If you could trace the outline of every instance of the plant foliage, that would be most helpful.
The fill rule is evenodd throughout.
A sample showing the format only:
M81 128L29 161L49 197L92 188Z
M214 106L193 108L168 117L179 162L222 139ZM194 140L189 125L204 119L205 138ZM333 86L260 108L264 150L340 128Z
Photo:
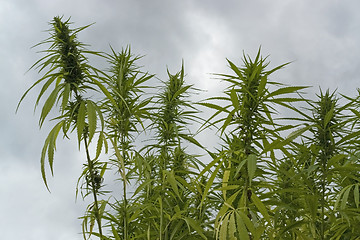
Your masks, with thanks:
M92 199L84 214L82 228L84 240L94 236L102 240L139 239L153 240L210 239L230 240L283 239L359 239L360 209L360 167L358 146L360 142L360 102L359 97L344 96L336 92L322 91L312 100L304 97L305 86L290 86L271 80L273 73L284 68L288 63L269 69L269 61L261 56L260 47L254 59L244 53L241 67L227 59L230 73L213 75L228 84L220 96L215 96L197 103L191 102L191 95L202 93L186 82L184 62L178 72L173 74L168 71L167 79L160 82L157 88L152 87L156 81L153 74L142 71L138 64L142 57L133 55L129 46L118 52L110 47L110 54L88 50L76 35L90 26L72 29L70 20L56 17L50 22L49 37L35 47L49 46L40 53L45 54L30 69L38 69L41 76L21 97L18 107L32 89L39 91L34 107L42 106L38 126L43 126L49 117L54 125L46 138L40 157L41 174L47 189L46 162L52 175L57 140L59 136L70 139L75 136L79 150L84 154L84 166L79 178L77 191L85 198ZM197 125L212 138L220 137L221 145L214 150L204 148L194 133ZM105 186L107 172L115 172L118 178L112 181L121 183L121 191L111 191L111 180ZM109 68L101 70L90 64L88 56L95 56L108 63ZM209 119L202 119L199 108L213 112ZM202 155L190 152L198 148ZM149 96L149 92L156 89L157 93Z

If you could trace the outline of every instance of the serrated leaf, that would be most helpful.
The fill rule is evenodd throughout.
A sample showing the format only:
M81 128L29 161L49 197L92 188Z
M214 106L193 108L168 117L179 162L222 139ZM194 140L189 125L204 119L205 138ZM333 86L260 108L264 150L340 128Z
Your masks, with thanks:
M60 85L56 87L51 93L44 104L42 110L40 117L39 123L40 127L42 126L44 121L49 113L53 107L57 98L59 92L61 88L61 85Z
M100 132L98 138L96 149L96 155L94 160L98 159L99 155L100 156L103 146L104 137L104 133L102 132Z
M62 96L62 103L61 107L62 109L60 110L64 111L65 110L69 100L70 96L70 95L71 90L70 85L69 83L66 83L64 87L63 93Z
M125 165L123 157L122 157L118 148L116 140L112 139L110 139L113 146L113 148L115 152L115 156L116 156L120 166L120 173L125 183L126 182L127 182L126 178Z
M359 208L359 184L356 184L354 188L354 200L357 208Z
M228 110L227 109L215 104L206 102L201 102L203 103L197 103L200 105L210 108L217 110L221 112L228 112Z
M331 109L331 110L327 112L324 119L324 124L323 122L325 129L326 127L333 117L334 115L334 109Z
M233 105L236 111L238 110L240 106L238 97L236 92L234 88L230 91L230 98Z
M79 147L80 147L80 143L83 136L85 125L86 110L85 101L81 101L80 104L79 108L78 113L76 124L78 140Z
M42 149L40 162L41 160L41 172L44 183L47 189L50 191L48 186L47 183L45 172L45 164L46 154L48 157L48 161L52 175L53 175L53 167L54 151L56 147L56 139L64 123L62 120L61 122L57 123L50 132L46 139Z
M230 240L235 239L236 239L235 236L236 230L235 215L233 211L230 216L229 223L229 234Z
M191 86L192 85L187 85L189 86L186 86L178 90L172 97L174 99L175 99L188 90Z
M189 226L195 230L203 239L207 239L207 237L203 234L203 230L199 225L197 222L190 218L186 217L184 219L188 225Z
M224 161L224 159L222 159L219 157L212 161L212 164L210 164L202 171L203 173L205 169L210 169L214 164L218 163L218 164L215 169L212 173L206 184L204 191L202 195L202 197L200 205L202 205L205 200L205 199L207 196L208 192L210 189L216 176L219 171L220 168ZM199 178L201 175L200 173L200 175Z
M226 200L226 190L225 190L228 184L229 179L230 175L231 163L231 161L229 161L228 166L224 172L223 177L222 183L223 195L225 202Z
M254 235L256 231L254 224L242 210L237 209L236 214L237 218L237 222L240 217L245 224L248 230Z
M105 172L107 169L107 164L109 163L105 162L107 163L104 163L103 167L101 169L100 176L103 177L105 173Z
M228 59L227 60L229 64L231 69L235 72L238 77L238 78L243 79L243 75L240 69L233 63Z
M238 231L240 238L240 240L249 240L249 234L242 217L239 215L240 217L237 218Z
M258 89L259 94L263 95L262 94L265 89L265 87L267 83L267 76L262 76L259 84Z
M346 156L345 154L338 154L330 158L328 162L327 163L327 167L329 168L340 161L341 160L342 160L347 157Z
M256 194L253 193L251 196L251 199L252 201L255 205L259 211L264 217L268 223L271 223L271 219L267 209L266 208L266 207L256 195Z
M218 213L215 220L215 224L218 224L220 219L225 215L229 208L234 209L234 207L232 207L232 204L236 197L237 197L241 190L239 190L236 192L226 200L218 212Z
M96 110L94 105L96 104L88 99L86 102L88 118L89 134L89 143L90 143L95 133L97 126L97 119Z
M220 236L219 240L227 240L228 224L229 218L229 214L228 214L222 219L221 223L222 222L220 226Z
M293 93L302 89L306 88L307 87L297 86L288 86L290 87L286 87L280 88L272 92L265 96L266 100L267 99L280 95L286 94ZM281 99L285 99L287 98L283 98ZM279 97L278 99L280 99Z
M343 195L341 202L340 209L345 209L346 207L346 206L348 199L350 191L352 187L353 186L351 186L347 188Z
M196 140L196 139L189 135L183 134L179 134L180 137L199 147L202 148L204 147Z
M221 129L221 135L223 134L226 128L230 125L233 120L233 116L234 116L236 110L235 109L230 112L225 120L225 121L221 127L222 131Z
M179 198L179 199L181 198L179 193L177 183L175 177L174 171L166 171L167 179L175 193Z
M113 235L115 238L115 240L121 240L120 236L118 235L117 231L113 225L111 225Z

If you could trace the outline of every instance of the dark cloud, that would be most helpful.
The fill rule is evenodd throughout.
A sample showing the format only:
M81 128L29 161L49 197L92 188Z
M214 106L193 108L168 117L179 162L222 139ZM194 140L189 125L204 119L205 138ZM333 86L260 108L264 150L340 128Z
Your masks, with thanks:
M183 58L188 81L198 87L209 91L197 96L198 99L215 95L222 89L221 84L208 73L228 73L225 57L239 64L244 51L253 57L261 44L264 56L270 54L271 67L290 61L294 61L291 65L273 75L273 80L291 84L316 86L309 93L317 92L319 87L333 89L337 88L343 93L353 95L358 84L357 70L359 66L360 16L357 12L360 4L356 1L294 1L268 0L246 1L231 0L221 1L175 1L155 0L151 1L109 0L52 0L3 0L0 4L0 49L1 95L0 108L2 115L0 122L0 149L2 156L0 163L0 189L3 196L0 201L2 216L0 225L5 227L1 237L5 239L81 239L79 218L85 209L86 204L79 201L75 204L75 186L83 163L82 154L78 153L76 143L60 140L55 161L55 178L49 178L52 194L46 191L41 179L39 158L43 142L52 123L47 123L40 132L37 126L38 112L33 116L33 106L37 90L30 94L17 115L13 114L21 94L40 76L35 71L25 72L41 55L35 53L40 49L29 48L49 36L43 31L49 28L48 23L56 15L71 17L75 27L97 23L79 35L79 40L92 45L91 49L108 52L110 43L117 51L130 43L134 54L147 55L140 61L144 68L164 79L167 66L172 73L179 70ZM93 64L104 68L107 64L97 59L91 59ZM210 141L207 136L207 143L214 145L217 140Z

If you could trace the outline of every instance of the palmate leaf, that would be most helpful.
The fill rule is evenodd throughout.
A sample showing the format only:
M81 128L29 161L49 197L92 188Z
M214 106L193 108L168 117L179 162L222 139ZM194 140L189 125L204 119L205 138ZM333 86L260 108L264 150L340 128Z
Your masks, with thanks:
M207 195L210 189L211 188L216 176L218 173L220 169L220 168L225 160L225 158L223 158L220 154L220 156L216 158L211 162L202 170L197 179L198 181L202 175L203 176L206 172L208 172L216 163L217 165L214 171L211 173L210 177L207 182L203 194L202 192L202 197L200 205L202 205L207 197Z
M175 180L175 175L174 171L168 171L166 170L164 171L167 177L167 180L170 184L175 193L178 197L180 200L181 198L181 196L180 196L178 188L176 178Z
M51 93L48 98L44 104L40 117L39 122L40 127L43 125L44 121L50 112L54 105L58 97L58 94L61 89L62 89L63 85L58 85Z
M347 205L350 193L353 188L354 200L355 204L358 209L359 205L359 184L351 184L342 189L338 194L337 197L335 204L335 210L339 209L342 210L346 209L346 205ZM340 208L339 206L340 204Z
M220 227L218 225L222 224L221 221L222 218L226 215L230 208L230 211L236 209L232 206L233 204L233 202L238 196L241 192L241 190L238 190L227 199L224 203L219 210L215 219L215 227L218 228Z
M45 166L46 154L48 158L48 161L52 175L53 175L53 168L54 152L56 149L56 140L60 131L63 127L64 121L60 121L60 122L56 124L50 132L46 139L42 150L40 162L41 162L41 172L44 183L47 189L49 190L49 187L47 183L45 171Z
M188 217L184 217L183 219L184 219L188 226L188 227L190 231L190 227L194 229L203 239L209 239L204 235L202 227L194 220L193 219Z

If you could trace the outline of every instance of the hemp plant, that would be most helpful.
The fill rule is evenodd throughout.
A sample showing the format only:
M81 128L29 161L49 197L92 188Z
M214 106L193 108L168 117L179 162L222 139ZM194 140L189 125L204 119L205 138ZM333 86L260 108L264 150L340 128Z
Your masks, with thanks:
M358 147L360 143L360 97L339 96L336 92L320 92L315 102L306 98L299 92L307 87L289 86L270 80L270 75L286 66L286 63L269 70L267 58L262 58L260 48L254 59L244 54L240 67L227 59L232 74L214 74L229 85L221 95L213 97L196 104L190 101L191 94L198 90L186 84L184 66L175 74L168 73L168 79L162 82L159 92L152 97L146 97L155 76L142 71L137 63L141 57L132 55L130 46L117 53L112 47L110 54L87 50L77 38L77 34L89 26L72 29L70 21L55 16L51 22L50 37L35 46L49 45L48 49L41 51L45 56L39 59L30 69L37 69L42 75L21 97L17 109L31 90L39 88L39 94L35 102L35 109L42 104L39 122L41 128L49 117L54 125L45 140L40 157L41 175L47 189L47 163L52 175L57 140L59 136L69 139L75 134L79 150L83 148L84 166L78 182L77 195L80 188L83 198L93 197L83 217L83 238L97 237L101 240L139 239L178 240L184 239L251 240L319 239L323 240L358 239L360 219L360 153ZM199 130L216 128L222 141L221 146L214 152L204 148L196 139L192 131L194 123L202 126ZM115 171L121 184L121 190L112 192L104 190L104 176L107 171ZM88 56L97 56L108 63L109 67L102 71L89 64ZM190 154L188 146L195 146L203 149L210 161L207 165L201 162L198 155ZM206 121L199 117L198 105L215 111ZM291 118L279 117L279 109L298 115ZM300 102L307 104L304 109L295 105ZM293 131L285 137L286 131Z
M177 239L184 239L188 237L196 237L206 239L201 224L197 210L195 195L196 191L195 187L196 183L191 180L196 178L200 163L195 156L188 154L185 150L184 141L199 144L193 137L193 134L189 133L188 125L198 119L196 115L198 112L188 100L189 92L192 88L192 85L186 85L184 77L184 67L182 66L181 70L174 75L168 72L168 80L164 82L159 94L154 98L155 104L152 119L153 123L149 127L154 133L154 143L147 146L145 149L148 153L143 158L148 167L144 168L143 178L136 192L139 192L137 200L145 209L142 213L140 218L142 223L144 235L144 239L158 239L162 240Z
M280 133L281 127L274 121L273 116L276 111L275 104L283 106L290 107L289 103L301 101L301 99L287 95L305 88L294 86L282 86L278 83L269 81L270 74L284 67L287 63L270 70L266 70L269 63L260 56L260 48L254 60L247 56L243 57L243 67L238 67L228 59L228 64L235 75L221 74L215 74L231 85L224 91L225 97L213 97L200 104L216 111L208 121L212 121L212 125L220 125L219 130L224 140L223 147L215 155L213 161L199 174L202 175L214 167L206 186L203 197L204 201L209 190L214 187L222 191L221 207L218 211L215 221L216 239L260 239L264 232L271 236L272 220L266 194L270 187L265 184L268 175L267 170L268 152L273 152L275 144L281 140ZM272 91L269 86L281 86ZM225 131L230 128L229 133ZM221 182L216 182L218 178Z
M117 53L112 49L112 54L107 56L110 65L109 76L106 80L111 99L105 96L103 103L104 113L106 117L107 138L110 139L115 158L113 161L113 165L120 175L122 180L123 196L121 201L118 201L111 206L116 210L118 219L109 213L111 223L117 226L117 229L121 229L118 233L119 237L126 240L133 236L133 228L130 228L130 218L129 207L128 190L127 185L130 184L130 180L136 172L134 158L137 154L134 148L133 143L138 134L145 128L144 123L144 119L149 118L148 105L151 99L142 99L141 97L144 93L144 89L147 88L146 82L154 76L141 72L136 62L142 57L131 55L130 46Z
M341 99L346 104L340 105L336 92L331 93L327 90L324 94L321 90L317 101L306 100L310 108L297 110L301 117L296 120L307 125L308 133L303 135L300 143L296 143L291 153L285 158L285 162L289 163L286 170L288 173L286 179L290 185L281 187L279 196L284 200L285 193L287 198L281 208L282 218L288 220L282 221L283 225L279 227L281 231L278 235L278 240L287 235L292 238L315 239L341 239L350 233L357 230L349 228L349 223L344 224L344 217L348 222L353 221L359 216L354 209L346 208L353 198L353 207L357 209L359 205L356 172L359 168L357 158L358 150L355 146L359 144L359 133L356 129L357 118L352 113L358 112L354 108L354 99L348 97ZM349 199L350 190L354 190L354 197ZM302 209L301 211L293 212L297 209ZM355 239L355 238L343 238L346 239ZM350 179L355 179L355 183Z
M85 45L77 40L77 34L89 26L73 29L70 28L70 19L63 21L62 17L56 17L50 22L51 28L49 31L50 37L35 46L50 44L48 49L41 52L47 54L36 62L30 69L35 68L39 69L39 72L45 72L42 77L33 84L25 93L20 100L19 105L23 100L31 89L37 86L42 86L39 94L36 100L35 108L39 105L46 92L50 92L42 107L39 122L41 128L45 120L50 114L51 111L57 107L57 116L51 120L56 122L45 141L41 155L41 171L43 180L47 188L49 189L46 178L45 172L45 161L48 160L51 174L53 174L54 153L56 149L56 141L61 131L64 138L69 138L71 132L76 131L79 148L82 143L85 150L85 155L86 161L84 171L87 181L87 188L92 194L95 203L89 209L97 223L100 238L102 239L102 234L101 213L98 198L101 186L101 165L97 164L97 159L91 159L89 151L89 144L92 140L97 130L97 122L100 121L101 130L104 126L104 122L101 109L96 102L87 97L92 92L101 92L108 95L108 93L99 80L100 71L88 64L88 59L86 55L93 55L102 56L99 52L90 51L85 49Z

